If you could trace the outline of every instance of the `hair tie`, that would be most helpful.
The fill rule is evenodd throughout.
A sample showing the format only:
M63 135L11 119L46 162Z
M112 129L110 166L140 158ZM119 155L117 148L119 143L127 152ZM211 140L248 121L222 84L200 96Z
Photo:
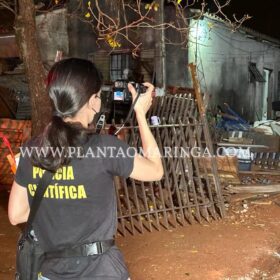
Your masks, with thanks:
M55 117L63 118L63 114L59 113L61 112L54 111L52 115Z

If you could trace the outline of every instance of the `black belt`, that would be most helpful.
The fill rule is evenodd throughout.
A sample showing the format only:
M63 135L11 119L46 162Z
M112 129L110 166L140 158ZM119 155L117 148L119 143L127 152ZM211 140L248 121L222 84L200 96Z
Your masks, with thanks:
M99 241L87 244L84 244L76 247L68 248L52 252L49 252L45 253L45 257L48 258L57 258L78 257L85 257L94 255L98 255L102 254L114 245L115 242L112 238L111 240Z

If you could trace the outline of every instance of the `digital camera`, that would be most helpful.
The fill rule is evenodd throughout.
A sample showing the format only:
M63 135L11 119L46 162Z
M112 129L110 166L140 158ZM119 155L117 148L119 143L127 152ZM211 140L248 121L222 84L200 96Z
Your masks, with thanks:
M137 93L138 94L142 94L146 92L146 87L140 83L132 82L131 81L129 82L125 80L118 80L114 82L113 91L113 100L119 102L129 103L132 101L132 97L130 92L129 91L128 87L128 83L132 84L134 87Z

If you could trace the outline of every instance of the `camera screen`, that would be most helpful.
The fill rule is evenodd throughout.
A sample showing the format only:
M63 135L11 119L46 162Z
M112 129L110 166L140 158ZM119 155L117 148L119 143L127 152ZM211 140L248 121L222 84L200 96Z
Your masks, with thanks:
M119 90L115 91L114 92L114 100L117 101L124 101L124 92Z

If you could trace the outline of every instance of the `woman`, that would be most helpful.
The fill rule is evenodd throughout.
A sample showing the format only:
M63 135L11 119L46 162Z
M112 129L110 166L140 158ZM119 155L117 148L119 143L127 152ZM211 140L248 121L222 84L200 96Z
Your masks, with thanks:
M151 105L153 86L146 82L147 92L139 97L134 108L139 126L144 152L144 156L137 154L133 156L127 144L113 136L92 134L88 128L99 111L101 106L101 91L102 79L94 64L86 60L74 58L70 58L56 63L52 68L48 76L48 90L53 106L53 118L42 135L29 141L22 150L20 161L10 195L8 214L11 224L16 225L27 221L33 196L43 174L44 169L56 172L47 189L35 218L33 225L35 235L45 252L54 252L75 246L113 240L116 231L117 221L116 200L113 182L113 176L130 177L139 180L146 181L159 180L163 174L163 169L159 153L155 153L158 149L156 142L147 124L145 115ZM104 252L88 256L58 257L55 254L45 260L41 268L39 279L61 280L66 279L114 279L127 280L129 276L121 254L117 247L113 245L108 247ZM133 86L128 85L134 101L137 94ZM29 149L29 154L22 155Z

